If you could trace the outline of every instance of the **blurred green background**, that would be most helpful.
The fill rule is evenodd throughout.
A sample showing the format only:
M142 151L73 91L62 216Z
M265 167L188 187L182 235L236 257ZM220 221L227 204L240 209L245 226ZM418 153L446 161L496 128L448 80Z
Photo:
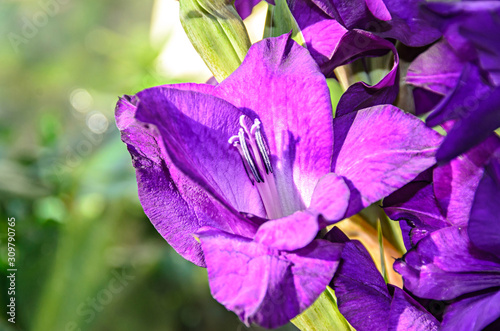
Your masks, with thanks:
M0 330L247 330L232 313L211 298L205 271L184 260L173 251L148 221L138 201L135 176L128 153L114 124L113 111L119 95L134 93L144 88L174 81L157 73L155 65L159 50L152 47L149 39L153 1L111 0L101 1L41 0L3 0L0 9L0 154L0 216L1 307L7 306L7 217L16 217L17 316L15 324L8 323L5 311L0 314Z

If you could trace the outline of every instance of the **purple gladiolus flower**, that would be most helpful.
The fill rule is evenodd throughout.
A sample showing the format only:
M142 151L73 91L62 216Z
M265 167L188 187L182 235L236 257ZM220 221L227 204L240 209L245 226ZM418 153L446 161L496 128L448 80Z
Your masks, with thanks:
M500 67L498 59L500 55L500 41L488 31L500 30L500 1L463 1L461 2L429 3L425 6L435 15L429 19L440 28L444 35L444 39L419 56L409 68L407 82L417 87L415 98L418 111L422 113L433 110L426 121L429 126L434 126L449 120L455 120L456 122L437 154L438 161L444 163L465 152L485 139L500 126Z
M339 310L354 328L359 331L386 330L438 330L440 325L437 320L409 295L399 288L390 284L386 285L382 276L376 267L370 255L360 242L355 240L350 240L339 230L334 228L324 237L336 242L345 243L342 253L340 263L331 284L337 297Z
M285 323L311 305L329 283L337 267L343 245L316 238L320 229L355 213L406 184L422 171L435 163L434 153L442 138L419 120L390 105L360 110L332 119L331 103L325 78L307 51L285 35L264 40L252 46L242 64L232 75L216 86L201 84L184 84L161 86L145 90L132 97L122 98L117 105L116 118L123 140L127 144L136 170L140 199L146 213L158 231L183 257L200 266L207 267L209 281L213 296L247 323L255 322L266 327L276 327Z

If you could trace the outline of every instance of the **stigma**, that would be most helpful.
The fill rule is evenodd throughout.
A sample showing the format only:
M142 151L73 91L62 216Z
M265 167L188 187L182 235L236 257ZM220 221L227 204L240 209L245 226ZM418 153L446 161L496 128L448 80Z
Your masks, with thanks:
M267 213L268 219L276 219L284 216L282 210L281 203L275 182L272 165L270 159L270 151L263 137L261 127L261 122L257 118L253 123L249 129L245 122L249 118L245 115L241 115L239 120L240 124L240 128L237 135L230 137L228 142L237 149L241 157L244 169L252 184L256 186L258 190Z

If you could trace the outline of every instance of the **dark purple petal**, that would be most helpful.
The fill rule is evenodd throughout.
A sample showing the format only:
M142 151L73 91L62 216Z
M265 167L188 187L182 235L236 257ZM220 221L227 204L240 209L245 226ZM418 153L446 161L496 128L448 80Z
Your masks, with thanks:
M278 327L284 324L311 305L319 295L323 292L330 281L337 267L343 245L331 243L324 240L316 240L306 247L297 251L287 252L276 250L242 237L236 236L212 229L208 229L199 233L201 242L206 259L209 282L213 296L227 308L235 312L245 324L255 323L268 328Z
M442 100L443 96L439 94L429 91L423 88L415 87L413 90L413 97L415 105L415 114L418 116L426 113L430 111Z
M333 288L337 297L339 310L342 314L356 330L360 331L367 330L387 330L388 322L387 315L391 302L391 297L388 292L387 287L382 276L371 259L370 255L359 241L350 241L345 244L341 261L333 280Z
M488 98L491 93L490 91L490 87L484 84L477 68L469 63L467 63L462 66L462 70L460 74L459 79L453 90L449 91L447 87L441 91L448 94L429 116L426 121L429 126L435 126L450 120L455 119L463 118L469 113L478 109L479 102Z
M417 302L410 296L398 287L393 286L394 291L393 298L390 309L388 331L435 331L440 330L440 324L438 320L428 312Z
M308 50L316 62L322 67L330 60L342 37L347 33L348 30L326 13L334 11L332 5L327 2L322 3L322 0L317 1L317 4L307 0L295 0L293 1L288 1L289 7L295 18L297 23L300 28ZM325 5L321 10L319 4Z
M127 97L121 98L117 105L116 114L117 125L121 132L123 141L127 144L136 171L139 197L145 212L157 230L178 253L188 260L200 266L205 266L202 250L198 242L194 239L193 235L200 227L211 226L230 231L230 223L239 221L239 216L231 213L217 202L198 185L176 168L164 148L160 134L153 128L146 128L144 124L135 120L137 97ZM255 231L257 226L247 228Z
M236 10L242 19L244 19L248 17L252 12L254 6L261 2L261 0L235 0L234 3Z
M383 200L383 204L384 210L389 217L393 220L410 222L412 228L410 238L413 246L426 235L432 232L450 225L442 214L441 210L434 195L433 184L425 181L413 181L393 193Z
M404 260L397 260L393 268L403 276L405 287L419 297L440 300L450 300L471 292L500 286L500 259L475 247L469 240L466 228L454 227L446 228L436 231L422 239L415 249L411 250L404 256Z
M234 73L216 87L214 95L229 101L243 111L258 113L269 146L274 173L284 213L288 215L309 205L315 185L322 176L330 172L331 158L333 146L332 131L332 111L329 91L324 77L307 51L292 40L289 35L266 39L253 45L242 64Z
M473 294L468 296L455 302L448 306L443 317L442 327L444 331L448 330L453 331L477 331L482 330L491 323L500 317L500 288L495 291L475 295Z
M444 36L461 57L470 60L478 59L481 69L486 72L490 80L493 84L498 86L500 83L500 67L497 60L500 53L500 44L497 38L488 32L495 31L500 27L500 22L498 19L500 12L500 3L497 1L461 1L463 2L431 3L427 3L427 7L435 14L433 20L440 28L444 32Z
M497 87L486 95L475 99L472 95L469 100L465 95L464 102L465 107L468 107L468 102L472 102L471 111L462 119L457 122L447 136L436 154L436 159L441 163L446 162L465 152L488 138L496 129L500 127L500 93L500 87Z
M389 73L376 84L371 86L363 82L359 82L352 85L348 89L342 96L337 106L336 116L340 116L353 111L380 104L390 103L394 102L399 90L399 57L394 45L390 42L366 31L358 30L350 30L341 39L332 56L331 60L323 66L323 72L327 74L337 67L352 62L357 59L367 56L378 56L383 55L389 51L392 51L394 55L394 62L393 67Z
M424 123L414 116L410 115L391 105L384 105L365 109L343 116L334 119L334 155L332 165L332 171L344 177L351 190L350 203L346 216L352 215L358 212L363 208L395 191L412 180L420 173L435 163L434 153L441 140L441 136L436 132L425 127Z
M297 5L298 8L294 8L295 3L300 1L288 1L292 12L302 30L305 26L304 21L310 21L309 17L310 11L321 12L326 18L337 21L349 30L356 29L362 29L375 33L383 38L393 38L399 40L407 45L415 47L423 46L429 44L438 39L441 35L440 31L433 26L425 14L420 12L419 5L424 1L418 0L313 0L310 6L304 7L301 5ZM319 34L316 38L323 38L323 34ZM316 4L313 8L312 3Z
M487 167L477 189L472 207L468 230L471 241L479 248L496 255L500 258L500 213L498 203L500 200L500 147L496 155Z
M247 177L238 151L228 143L228 139L239 130L239 118L242 113L236 108L225 101L207 94L168 87L157 87L145 90L137 94L139 101L136 117L139 121L155 125L161 135L166 150L175 166L205 190L228 208L261 216L266 216L259 193ZM239 225L235 224L235 233L248 236L248 232L238 232Z
M496 86L500 86L500 61L497 60L500 56L500 39L492 36L491 31L500 31L500 22L499 18L500 12L500 4L494 4L490 3L491 7L488 9L477 13L462 22L459 31L465 38L467 38L477 52L481 69L485 71L489 77L490 81ZM492 7L496 5L496 9Z
M494 135L484 142L470 150L459 158L454 159L447 164L437 167L434 171L433 177L434 183L434 192L444 215L450 224L457 225L464 225L468 224L472 204L476 190L483 173L483 168L490 158L492 153L497 149L500 149L500 139Z

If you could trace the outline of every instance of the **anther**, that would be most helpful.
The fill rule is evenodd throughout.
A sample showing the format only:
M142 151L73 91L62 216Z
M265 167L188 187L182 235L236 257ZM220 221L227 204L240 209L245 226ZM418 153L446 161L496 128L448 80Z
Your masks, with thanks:
M239 143L240 143L244 158L245 158L251 171L254 176L257 183L264 182L258 171L257 167L256 167L249 150L246 142L244 134L245 134L244 131L241 127L238 134L239 138Z
M266 169L266 173L268 174L273 172L272 166L269 157L268 152L265 145L260 129L259 129L255 131L255 137L260 154L264 162L265 167Z

